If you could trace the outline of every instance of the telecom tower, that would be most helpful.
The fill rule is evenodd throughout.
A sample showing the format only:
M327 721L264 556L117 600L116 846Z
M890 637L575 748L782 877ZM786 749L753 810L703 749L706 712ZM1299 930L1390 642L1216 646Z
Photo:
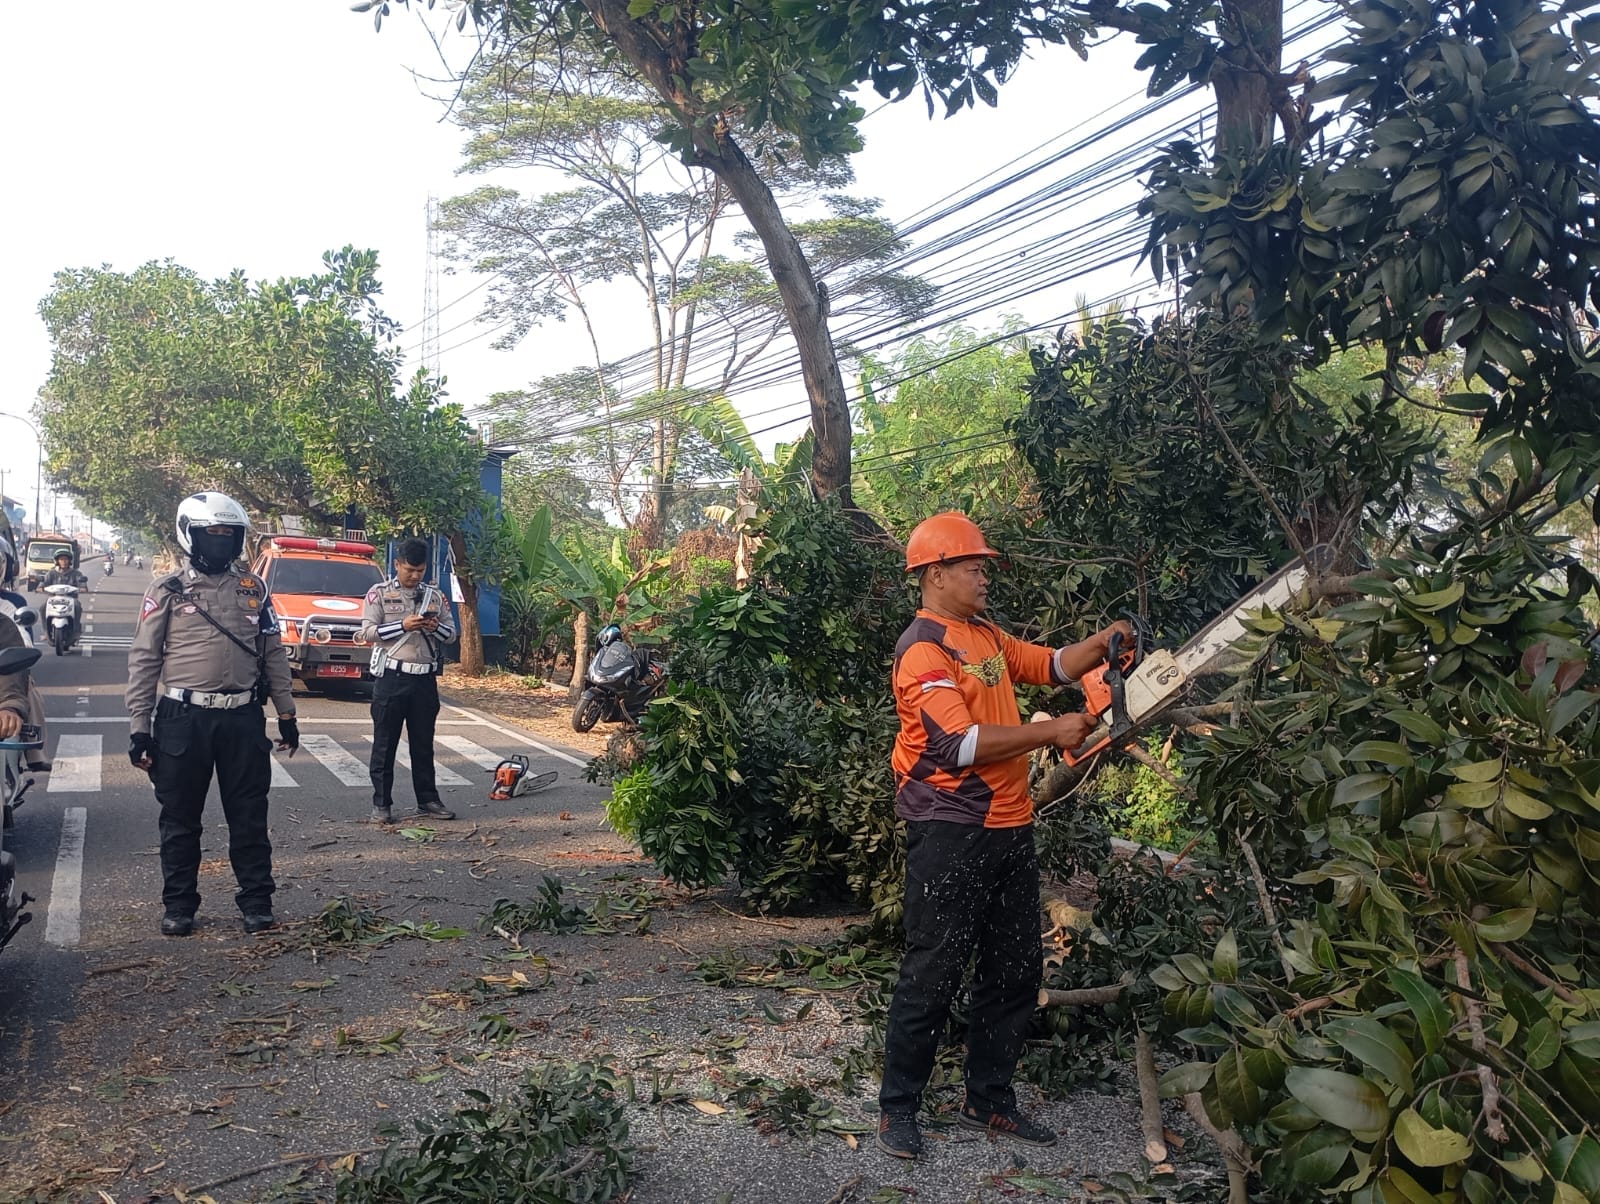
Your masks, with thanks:
M438 232L439 205L437 197L431 193L426 200L425 216L427 235L427 250L425 268L424 310L421 354L422 364L436 380L440 374L439 271L440 256Z

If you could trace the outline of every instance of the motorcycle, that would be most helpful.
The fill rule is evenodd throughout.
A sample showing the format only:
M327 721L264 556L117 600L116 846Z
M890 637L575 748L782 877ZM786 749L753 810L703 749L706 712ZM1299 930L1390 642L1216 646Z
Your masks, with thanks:
M649 649L635 649L627 641L618 625L612 624L601 630L597 637L598 649L589 664L586 676L587 686L573 708L571 724L576 732L588 732L600 721L636 724L644 709L666 684L666 665L664 661Z
M77 641L81 628L81 605L78 599L78 587L66 584L47 585L43 591L48 595L45 604L45 625L48 635L57 655L62 655Z
M0 741L0 801L3 805L3 820L0 824L0 949L4 948L32 915L22 910L31 898L17 887L14 856L5 847L5 836L13 827L13 816L33 782L23 763L25 751L42 747L43 741L39 729L25 725L12 740ZM28 647L13 647L0 651L0 675L10 675L28 670L42 656L39 649Z
M112 560L108 559L103 562L103 572L106 577L113 575L114 568L114 564Z

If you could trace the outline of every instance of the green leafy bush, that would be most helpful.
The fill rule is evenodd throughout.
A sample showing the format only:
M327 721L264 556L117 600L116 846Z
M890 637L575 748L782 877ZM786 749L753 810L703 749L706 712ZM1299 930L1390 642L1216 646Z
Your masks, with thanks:
M377 1168L342 1175L336 1186L339 1204L399 1204L449 1201L453 1204L498 1204L513 1200L536 1204L604 1204L625 1191L633 1155L616 1072L605 1061L565 1065L549 1063L529 1072L515 1090L498 1101L480 1090L465 1091L470 1103L444 1122L415 1121L422 1138L415 1150L389 1146Z
M614 818L671 879L690 886L712 886L733 873L746 897L759 907L789 908L830 898L850 898L890 913L898 904L901 874L889 757L896 726L888 682L893 647L913 610L895 552L864 541L836 504L801 498L780 503L765 523L757 578L747 590L709 587L670 623L665 637L672 651L672 683L642 718L645 764L620 780L610 808Z
M1600 1026L1594 989L1600 941L1600 710L1579 598L1594 581L1573 565L1562 588L1534 531L1506 521L1431 550L1414 545L1351 586L1359 595L1336 608L1262 615L1254 624L1241 726L1219 729L1189 757L1190 771L1224 850L1256 849L1283 920L1277 958L1243 957L1231 932L1214 939L1211 959L1181 951L1154 974L1170 1025L1193 1059L1166 1076L1168 1094L1198 1091L1214 1122L1237 1129L1258 1155L1267 1184L1287 1197L1322 1194L1369 1204L1395 1199L1577 1203L1599 1194Z

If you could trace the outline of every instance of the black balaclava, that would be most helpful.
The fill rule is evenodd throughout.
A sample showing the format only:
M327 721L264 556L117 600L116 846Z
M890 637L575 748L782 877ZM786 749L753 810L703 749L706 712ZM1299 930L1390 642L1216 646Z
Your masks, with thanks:
M212 534L198 528L190 529L190 562L195 569L204 575L216 575L227 571L243 550L245 531L242 527L230 526L228 534L222 535Z

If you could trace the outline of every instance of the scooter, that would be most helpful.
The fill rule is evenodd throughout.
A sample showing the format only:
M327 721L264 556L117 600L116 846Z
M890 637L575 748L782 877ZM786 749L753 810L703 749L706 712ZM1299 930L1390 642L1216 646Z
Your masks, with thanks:
M113 575L114 568L114 564L112 560L108 559L103 562L103 572L106 577Z
M601 630L597 637L598 648L585 673L587 685L574 707L570 723L576 732L587 732L601 721L636 724L648 704L664 687L666 680L666 663L649 650L636 650L627 641L617 625L612 624Z
M14 856L5 847L5 836L13 828L13 816L33 782L22 761L26 751L42 747L43 740L39 729L25 725L12 740L0 741L0 802L3 806L3 821L0 825L0 949L4 948L32 915L23 910L31 898L17 887ZM0 651L0 677L28 670L42 656L39 648L13 647Z
M56 584L45 587L44 591L48 596L45 603L45 628L58 656L63 654L77 641L81 628L81 605L78 599L78 587L65 584Z

